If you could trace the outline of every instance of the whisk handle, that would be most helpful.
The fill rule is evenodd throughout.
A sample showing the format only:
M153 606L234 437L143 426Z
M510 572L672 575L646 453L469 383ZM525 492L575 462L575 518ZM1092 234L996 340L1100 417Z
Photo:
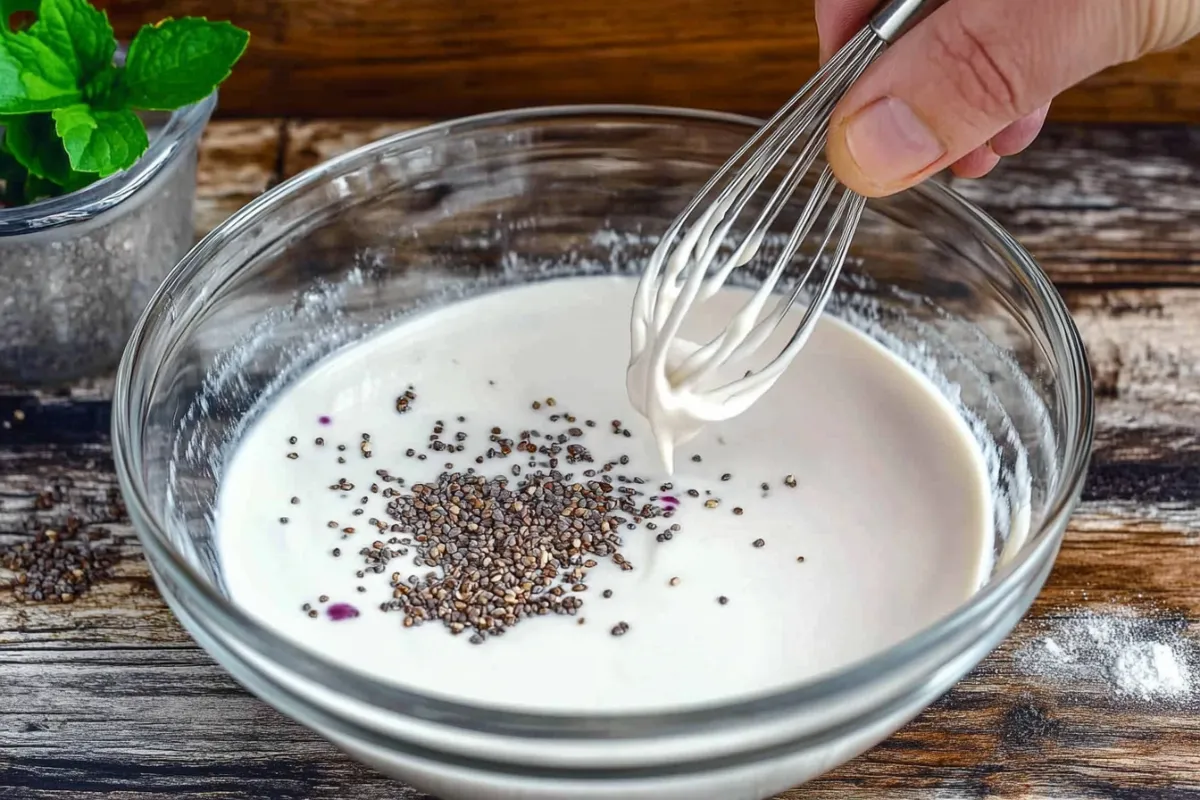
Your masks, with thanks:
M886 0L877 10L869 23L869 27L879 38L888 43L893 42L910 28L945 2L945 0Z

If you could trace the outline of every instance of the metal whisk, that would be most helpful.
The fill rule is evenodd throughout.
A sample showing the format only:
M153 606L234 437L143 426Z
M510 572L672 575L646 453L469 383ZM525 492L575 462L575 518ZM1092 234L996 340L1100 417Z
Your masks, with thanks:
M772 385L809 337L832 292L866 202L864 197L840 186L827 166L823 168L769 273L727 328L703 345L678 339L681 324L694 303L712 298L734 270L753 260L784 207L792 200L825 147L829 119L840 98L886 46L945 0L890 0L882 4L866 26L840 49L807 84L725 163L668 229L648 262L634 301L629 391L632 401L660 432L667 417L692 419L676 440L687 439L702 423L739 414ZM706 385L724 366L735 366L758 351L789 314L799 297L811 287L811 296L796 329L779 354L760 368L712 387ZM833 199L839 193L819 245L789 293L775 293L777 283ZM744 227L753 199L768 197L750 227ZM785 168L773 191L764 185ZM813 279L823 261L826 269L818 284ZM659 436L665 459L670 467L669 448ZM773 296L777 302L765 316L762 311ZM729 234L740 220L739 240Z

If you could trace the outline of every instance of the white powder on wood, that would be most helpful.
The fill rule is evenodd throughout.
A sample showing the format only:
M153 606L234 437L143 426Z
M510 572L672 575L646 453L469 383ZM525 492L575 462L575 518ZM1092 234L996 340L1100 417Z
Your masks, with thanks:
M1193 666L1196 662L1194 644L1185 636L1183 623L1174 620L1123 614L1088 614L1049 621L1044 634L1018 653L1017 663L1024 671L1064 687L1071 685L1098 687L1122 697L1141 702L1180 702L1191 698L1197 689Z

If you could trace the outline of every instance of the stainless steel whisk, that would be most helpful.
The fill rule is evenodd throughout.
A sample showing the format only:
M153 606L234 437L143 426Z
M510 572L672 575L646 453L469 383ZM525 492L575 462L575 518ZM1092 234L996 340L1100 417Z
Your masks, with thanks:
M752 261L780 213L797 192L825 147L830 116L844 93L886 47L945 0L889 0L879 7L867 25L834 55L805 86L726 162L669 228L650 259L637 291L632 322L633 363L642 359L640 379L630 382L631 398L645 413L648 399L633 394L654 391L654 381L644 379L647 371L666 377L658 390L691 394L694 417L698 420L724 418L740 412L767 390L807 340L828 301L842 267L867 200L839 184L825 165L767 277L727 328L706 343L675 347L681 324L694 302L714 296L734 270ZM782 322L812 280L822 260L828 266L802 314L799 325L779 354L760 368L711 388L704 383L720 369L757 352ZM790 293L774 295L777 283L833 198L840 193L820 243ZM763 186L789 158L793 159L750 227L739 229L740 242L726 243L754 198L767 196ZM763 317L762 311L770 296L778 297L775 307Z

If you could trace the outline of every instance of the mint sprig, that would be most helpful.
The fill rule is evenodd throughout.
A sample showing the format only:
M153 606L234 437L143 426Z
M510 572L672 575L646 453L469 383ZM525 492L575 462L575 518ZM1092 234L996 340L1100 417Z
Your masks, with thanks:
M246 32L228 23L212 22L195 18L184 18L144 27L136 35L129 48L124 81L128 101L133 107L149 110L171 110L201 100L228 77L234 64L245 49L248 39Z
M139 29L130 46L123 66L115 65L116 37L105 13L80 0L0 0L0 155L0 205L19 205L73 191L132 166L148 147L147 131L136 111L171 111L203 99L227 78L249 42L249 33L229 23L196 18L169 19ZM37 11L37 21L22 31L9 30L8 19L15 10Z

